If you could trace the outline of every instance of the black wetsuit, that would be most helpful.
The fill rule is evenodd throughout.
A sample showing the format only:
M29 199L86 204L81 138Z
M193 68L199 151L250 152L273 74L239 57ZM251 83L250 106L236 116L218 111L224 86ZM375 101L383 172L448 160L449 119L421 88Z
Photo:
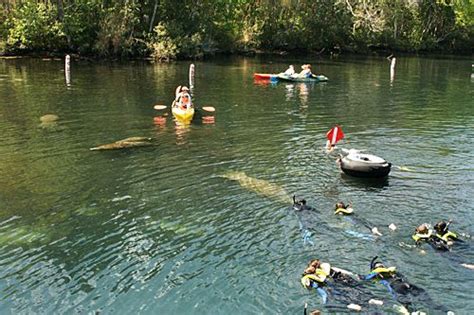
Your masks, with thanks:
M425 238L421 238L417 240L416 241L417 246L423 242L424 242L428 243L430 246L436 250L444 251L448 251L451 249L450 248L447 242L446 242L435 235L431 235L431 236Z
M364 277L365 280L376 279L385 286L386 286L388 290L396 300L411 312L418 310L416 305L423 304L439 311L447 312L448 310L445 306L437 304L424 289L410 283L404 279L403 275L397 272L391 274L383 273L372 273Z
M313 226L316 226L317 221L315 217L315 209L307 205L304 199L300 200L296 200L294 195L293 200L294 202L292 207L298 219L299 227L302 234L304 244L310 243L308 244L314 245L312 240L313 230Z
M358 216L357 214L344 214L345 217L350 221L356 225L361 225L367 228L372 232L372 229L376 226L372 224L367 220Z

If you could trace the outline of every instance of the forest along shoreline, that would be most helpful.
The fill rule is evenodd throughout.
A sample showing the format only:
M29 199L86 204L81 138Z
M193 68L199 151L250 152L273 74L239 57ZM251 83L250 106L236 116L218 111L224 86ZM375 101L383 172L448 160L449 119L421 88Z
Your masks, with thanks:
M259 54L289 54L336 55L348 53L367 54L377 53L386 56L392 53L470 55L474 46L474 13L468 1L405 1L395 2L380 0L361 2L356 0L314 1L240 1L226 0L215 3L200 1L191 5L177 6L173 0L149 1L143 3L135 1L118 2L90 1L83 3L72 3L67 1L5 0L0 8L0 56L20 56L57 57L69 54L76 59L145 59L163 61L182 59L198 59L219 54L252 55Z

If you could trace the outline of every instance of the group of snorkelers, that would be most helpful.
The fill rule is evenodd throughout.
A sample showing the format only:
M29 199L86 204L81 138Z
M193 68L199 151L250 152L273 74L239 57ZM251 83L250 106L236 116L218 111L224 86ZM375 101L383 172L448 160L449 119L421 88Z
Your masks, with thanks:
M296 73L296 72L293 65L290 65L288 68L283 74L293 78L308 78L312 76L311 65L309 64L304 64L301 66L302 70L298 73Z
M372 282L380 284L386 287L393 299L403 305L397 310L409 314L417 311L416 301L420 301L430 305L433 309L450 314L452 313L445 306L437 304L428 294L425 290L407 281L403 275L397 271L397 267L391 266L387 267L375 256L370 263L370 271L367 275L355 274L349 271L331 266L329 263L320 261L316 259L310 261L304 271L301 278L301 284L308 289L315 289L322 299L323 304L327 303L330 292L341 293L340 285L361 291L365 290L363 286L365 282ZM354 295L353 300L348 302L347 308L356 311L360 311L364 308L358 303L373 305L383 305L384 301L377 298L369 292L361 292L362 295Z
M436 304L423 289L410 283L392 266L387 267L380 261L376 259L379 257L374 257L370 263L370 272L366 275L355 274L346 270L333 267L328 263L315 259L311 260L305 268L302 274L301 283L307 289L315 289L322 299L323 304L326 304L331 291L334 290L334 286L341 285L354 288L357 287L360 291L364 282L370 281L379 283L385 286L393 298L402 305L400 311L407 313L417 311L413 300L421 301L440 311L449 312L444 306ZM425 223L416 228L415 232L412 236L417 245L426 242L433 246L433 248L440 250L450 250L455 242L462 242L456 234L448 229L452 221L440 221L431 229L429 225ZM334 209L334 215L340 215L354 217L354 210L351 203L345 204L342 202L337 202ZM310 207L304 199L298 200L293 195L293 209L298 212L315 210ZM358 296L357 302L363 303L383 305L383 301L371 297L370 293L365 292L363 297ZM382 235L377 228L362 218L357 218L356 222L370 229L374 235L380 236ZM360 305L351 303L347 305L348 308L357 311L363 309ZM393 226L392 231L397 227Z
M418 244L425 242L429 244L434 248L440 250L450 250L450 247L456 242L462 242L462 240L458 238L457 234L449 230L449 226L451 223L451 221L441 221L435 224L433 229L431 229L430 225L426 223L422 224L415 229L415 232L412 236L413 240Z

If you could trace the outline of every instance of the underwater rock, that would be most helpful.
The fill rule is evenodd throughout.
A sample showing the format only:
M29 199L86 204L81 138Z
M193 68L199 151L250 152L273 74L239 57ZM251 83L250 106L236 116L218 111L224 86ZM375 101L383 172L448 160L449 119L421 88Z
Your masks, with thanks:
M144 137L131 137L108 144L101 145L96 147L90 148L91 151L98 150L111 150L129 148L138 147L149 146L153 144L151 142L152 138Z

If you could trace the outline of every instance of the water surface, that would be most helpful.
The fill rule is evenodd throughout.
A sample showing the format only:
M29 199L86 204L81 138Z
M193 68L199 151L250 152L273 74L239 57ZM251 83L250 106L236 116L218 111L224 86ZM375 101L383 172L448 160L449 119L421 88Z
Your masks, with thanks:
M0 249L0 314L102 313L109 314L301 314L305 301L313 308L325 309L317 295L302 288L298 279L310 258L319 258L359 274L368 273L369 259L378 254L388 265L396 265L408 280L424 288L434 300L463 315L473 310L474 271L460 267L460 263L474 263L472 240L468 238L467 245L445 254L403 246L411 243L410 236L417 224L452 218L454 230L472 236L474 182L474 126L473 83L470 60L417 58L398 58L394 80L390 80L389 63L385 58L305 59L228 58L196 63L195 105L216 107L214 123L195 122L188 127L176 126L169 116L164 122L153 118L164 114L153 109L154 104L170 105L176 86L187 84L188 62L167 64L129 63L125 64L72 62L70 85L65 85L63 62L30 59L0 60ZM384 181L360 180L341 175L332 158L324 154L325 133L337 122L347 134L342 147L365 149L395 164L390 176ZM326 84L287 83L269 84L253 81L252 72L276 72L310 61L314 72L324 74L331 80ZM363 227L353 226L331 214L337 200L352 201L358 215L374 223L386 235L377 239L358 238L353 232L366 233ZM313 232L312 244L303 244L299 218L291 211L290 195L303 197L318 210L303 219ZM88 151L91 147L133 136L152 137L154 146L121 151ZM59 117L55 123L40 127L40 116L53 113ZM388 303L391 298L381 286L372 285L368 288ZM341 312L346 304L330 298L329 310ZM394 222L399 230L390 233L385 226Z

